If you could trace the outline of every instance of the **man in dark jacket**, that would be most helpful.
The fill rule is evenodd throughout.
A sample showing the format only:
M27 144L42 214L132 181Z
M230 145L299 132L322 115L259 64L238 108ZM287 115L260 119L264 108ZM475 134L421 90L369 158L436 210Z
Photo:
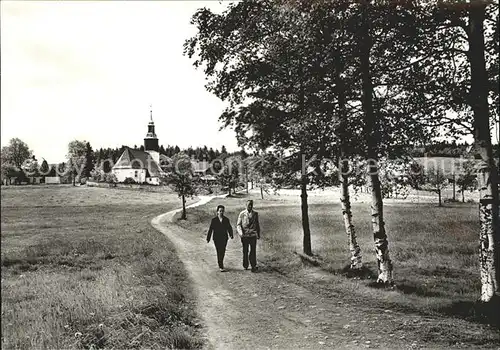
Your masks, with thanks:
M223 261L224 259L226 248L228 240L228 235L233 240L233 231L230 222L228 218L224 216L224 212L225 208L223 205L217 205L217 216L212 219L207 235L207 243L209 243L213 232L213 240L216 248L218 265L221 272L225 272Z

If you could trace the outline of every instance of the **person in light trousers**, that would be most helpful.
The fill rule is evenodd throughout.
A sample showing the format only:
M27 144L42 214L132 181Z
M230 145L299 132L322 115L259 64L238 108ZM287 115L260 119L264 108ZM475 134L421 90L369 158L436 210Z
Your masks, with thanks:
M253 210L253 200L248 200L246 204L246 209L239 214L237 222L237 231L241 239L243 251L243 268L247 270L250 262L251 272L257 272L257 267L256 252L257 240L260 239L260 230L259 217L257 212Z

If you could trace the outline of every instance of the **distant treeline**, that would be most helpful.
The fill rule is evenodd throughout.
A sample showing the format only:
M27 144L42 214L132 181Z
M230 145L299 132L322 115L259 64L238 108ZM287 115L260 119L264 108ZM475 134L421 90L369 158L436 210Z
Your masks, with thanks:
M439 142L435 142L431 144L423 146L415 147L411 152L412 157L456 157L458 158L462 156L465 157L469 157L474 155L473 152L468 152L472 145L467 143L459 144L454 141L450 142L444 141ZM499 157L499 144L493 146L493 152L495 157Z
M159 149L159 153L168 157L171 157L181 152L186 154L195 160L201 161L205 160L210 162L218 158L223 154L228 154L225 146L221 146L221 150L217 149L209 148L207 146L183 149L176 145L175 146L167 145L168 146L161 145ZM100 164L101 160L112 160L115 164L127 146L123 146L119 148L101 148L94 151L94 158L97 164ZM132 148L144 151L144 146L144 145L131 147ZM239 151L235 153L239 153L244 157L247 155Z

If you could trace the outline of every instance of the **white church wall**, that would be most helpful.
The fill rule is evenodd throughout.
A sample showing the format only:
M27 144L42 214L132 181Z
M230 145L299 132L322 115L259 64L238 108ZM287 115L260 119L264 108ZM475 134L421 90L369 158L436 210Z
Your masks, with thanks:
M154 185L159 185L160 183L160 182L158 177L152 177L150 178L146 178L146 182L149 184Z
M130 178L134 179L134 181L138 183L142 183L146 182L146 170L144 169L114 169L112 170L116 177L118 182L124 182L126 178Z

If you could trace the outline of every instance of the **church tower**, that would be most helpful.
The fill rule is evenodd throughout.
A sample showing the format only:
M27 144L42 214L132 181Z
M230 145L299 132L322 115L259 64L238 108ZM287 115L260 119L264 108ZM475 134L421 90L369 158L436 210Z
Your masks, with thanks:
M155 133L155 127L152 116L152 109L150 106L150 120L148 124L148 132L145 138L144 139L144 145L145 151L154 151L158 152L159 150L158 139Z
M150 120L148 124L148 131L145 138L144 139L144 149L146 153L147 151L158 164L159 161L159 148L158 139L155 132L155 127L152 116L152 106L150 106Z

